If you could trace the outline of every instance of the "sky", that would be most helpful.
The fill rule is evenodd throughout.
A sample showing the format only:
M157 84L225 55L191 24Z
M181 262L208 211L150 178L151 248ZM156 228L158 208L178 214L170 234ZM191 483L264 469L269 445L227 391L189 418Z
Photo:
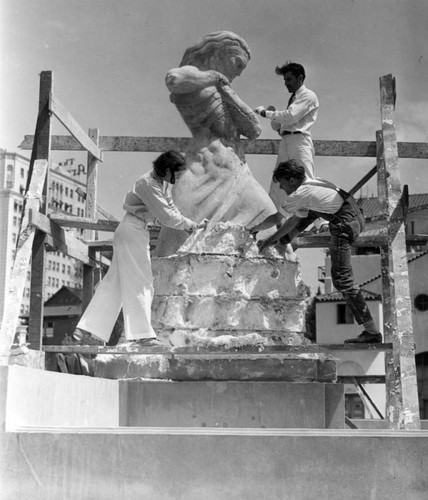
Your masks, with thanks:
M273 105L278 109L285 108L289 95L280 78L274 72L275 66L289 60L303 63L307 74L305 85L317 93L320 103L319 117L311 132L314 139L373 141L380 125L379 78L390 73L396 78L397 90L396 117L398 141L428 142L428 1L422 0L83 0L2 0L0 4L0 147L29 157L31 152L18 149L25 135L33 134L37 113L40 71L53 70L55 94L84 129L99 128L100 135L189 137L190 133L170 99L164 81L167 70L178 66L185 49L206 34L220 30L234 31L246 40L251 50L251 59L246 69L231 85L249 106ZM110 212L121 218L123 198L134 180L149 169L156 154L142 153L106 153L99 174L99 203ZM375 165L375 158L337 158L317 157L315 161L315 174L333 181L347 190ZM428 160L404 160L400 161L402 182L409 185L410 193L428 192ZM323 265L324 253L318 250L301 250L303 280L315 291L317 286L316 267ZM249 155L247 161L254 175L264 188L268 189L275 158L271 156ZM87 155L74 152L53 152L52 159L58 162L72 157L85 164ZM277 138L266 120L261 119L262 131L260 138ZM376 195L376 184L373 180L363 191L363 195ZM53 133L67 134L60 124L54 123Z

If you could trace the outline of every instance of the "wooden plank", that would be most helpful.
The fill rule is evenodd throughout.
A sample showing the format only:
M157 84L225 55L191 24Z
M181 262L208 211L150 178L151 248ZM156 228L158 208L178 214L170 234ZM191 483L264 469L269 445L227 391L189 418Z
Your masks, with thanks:
M43 189L48 168L48 162L45 160L36 160L33 167L30 185L26 195L26 201L16 252L9 285L5 300L4 314L1 325L0 344L0 357L8 356L15 334L19 322L20 308L28 272L35 233L35 228L31 224L29 220L29 215L31 210L39 210L41 202Z
M88 229L100 231L113 232L115 231L119 223L118 221L83 218L77 216L73 216L62 214L53 213L48 216L51 220L62 227L66 227L84 229Z
M353 195L359 191L370 179L376 175L377 171L377 165L376 165L359 181L358 181L356 185L348 192L352 195Z
M77 238L72 233L61 228L61 227L48 217L36 211L31 211L30 216L30 224L38 229L47 235L46 244L50 246L53 250L59 251L86 264L96 266L96 261L88 257L88 249L86 244Z
M365 409L366 417L368 416L369 419L374 419L375 417L373 413L372 408L367 400L364 396L364 393L361 388L362 386L359 385L355 378L354 379L354 385L355 389L361 400Z
M366 375L364 376L360 375L358 376L337 376L337 383L349 384L353 384L355 380L363 384L385 384L385 375Z
M102 151L115 152L159 152L171 149L176 149L183 151L189 144L191 138L165 137L111 136L99 136L99 147ZM346 141L324 140L313 140L316 156L349 157L376 157L376 141ZM277 155L280 139L259 139L254 141L242 140L245 153L250 154ZM428 143L418 142L402 142L397 145L399 158L428 159ZM79 151L85 150L77 140L70 136L52 135L52 150ZM32 149L33 135L25 135L23 142L19 145L19 149Z
M45 266L45 259L46 251L44 241L45 236L41 231L36 231L34 238L32 251L29 323L28 337L32 349L39 350L42 344L43 328L44 288ZM34 151L32 156L37 160L46 160L48 163L48 167L43 188L43 201L40 205L39 211L45 215L47 212L47 203L48 195L51 142L51 115L49 111L49 98L53 90L53 76L51 71L43 71L40 75L39 104L39 109L38 122L41 123L39 132L35 139ZM29 176L33 176L30 169Z
M114 240L111 239L107 240L103 240L85 241L85 243L88 247L92 248L98 252L109 251L113 250L113 241Z
M83 129L56 97L51 92L49 103L49 109L80 144L83 150L90 152L97 160L102 161L102 151L98 148L90 137L86 133Z
M370 403L372 407L381 419L384 420L384 417L368 393L365 389L361 381L354 377L354 384L357 388L360 394L361 393L363 397L361 398L363 402L366 400Z
M76 345L68 346L42 346L45 352L77 353L88 354L115 354L126 355L145 354L149 355L156 354L167 355L206 356L227 355L236 356L237 354L248 355L266 355L271 356L274 354L294 354L317 353L328 353L332 351L386 351L392 349L392 344L367 344L363 345L353 344L326 344L320 345L315 344L305 346L283 345L262 347L252 346L245 346L226 350L224 347L172 347L143 347L130 351L125 351L119 347L89 346L80 346Z
M387 245L382 248L381 260L384 306L385 341L393 343L393 352L385 356L385 363L387 392L387 420L390 429L420 429L420 422L415 360L415 347L412 322L412 308L409 285L404 217L402 199L402 190L399 167L395 120L395 80L390 74L380 79L382 133L377 133L379 180L379 199L383 211L387 213L388 219L387 229L388 233Z
M298 237L293 239L293 245L297 248L328 248L330 244L330 239L329 232ZM369 232L365 232L353 243L353 247L380 247L385 244L386 236L381 233L375 234L370 234ZM427 243L428 239L428 234L410 234L406 236L406 242L410 245L422 245Z
M85 215L89 218L96 218L97 196L98 162L97 158L89 152L87 159L86 195L85 202ZM93 296L95 285L101 279L101 275L96 275L94 267L83 265L83 290L82 311L84 311L89 304ZM99 133L98 129L89 129L88 134L97 146L99 142ZM98 232L91 229L86 229L84 235L85 239L98 239ZM96 252L93 248L88 248L89 256L95 260Z
M330 236L328 230L327 232L311 235L306 235L298 237L293 240L293 244L298 248L328 248L330 244ZM381 247L385 242L386 235L378 234L380 235L373 235L368 232L366 232L356 240L353 244L354 247ZM111 250L112 246L112 239L99 241L95 240L85 242L88 246L92 247L98 251ZM428 235L407 235L406 240L408 244L418 245L425 244L428 240ZM109 230L107 229L103 229L102 221L97 222L99 230ZM87 221L88 226L95 227L95 221ZM82 228L86 223L87 222L82 222Z

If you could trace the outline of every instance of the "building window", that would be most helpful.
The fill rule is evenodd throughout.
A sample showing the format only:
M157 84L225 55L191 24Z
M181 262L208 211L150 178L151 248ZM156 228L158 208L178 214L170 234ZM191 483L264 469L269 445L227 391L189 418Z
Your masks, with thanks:
M24 168L21 168L20 171L21 178L24 178L25 176L25 172Z
M337 304L337 324L353 324L354 322L354 318L351 310L347 304Z
M417 376L417 382L419 399L420 413L420 419L428 419L428 352L424 352L416 355L415 360Z
M67 195L69 194L68 187L65 187L65 196L69 196Z
M44 336L48 338L52 338L54 335L54 323L50 321L46 322L46 325L44 329Z
M6 185L6 189L11 189L13 188L14 174L14 169L13 165L9 164L7 167Z
M419 311L423 312L428 310L428 295L424 294L420 294L415 297L414 304L415 308Z
M364 419L365 410L364 405L361 398L358 394L345 394L345 417L352 419Z

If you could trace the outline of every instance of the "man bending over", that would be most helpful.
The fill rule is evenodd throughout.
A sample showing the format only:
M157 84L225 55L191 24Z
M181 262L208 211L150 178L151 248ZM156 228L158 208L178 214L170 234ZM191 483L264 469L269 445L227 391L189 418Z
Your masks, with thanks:
M331 236L330 245L332 282L336 289L341 292L346 302L350 308L358 324L364 325L364 331L356 338L345 340L345 343L378 343L382 341L382 336L375 324L366 302L359 287L354 282L351 264L351 246L364 228L364 218L355 201L351 195L332 183L322 179L311 179L306 176L304 167L299 161L292 159L279 164L273 174L273 182L279 184L280 189L285 192L283 208L292 215L283 222L280 213L270 216L257 226L252 229L253 234L282 222L278 230L267 239L258 241L259 250L276 243L287 244L319 217L329 220L329 228Z

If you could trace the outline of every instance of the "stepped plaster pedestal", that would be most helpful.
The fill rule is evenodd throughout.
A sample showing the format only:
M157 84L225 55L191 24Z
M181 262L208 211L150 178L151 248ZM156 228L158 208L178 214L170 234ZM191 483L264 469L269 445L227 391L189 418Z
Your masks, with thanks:
M261 380L301 382L334 382L336 378L336 361L332 356L324 354L263 354L263 346L282 344L304 345L311 343L304 337L307 289L301 278L299 262L289 262L269 248L261 255L254 240L246 228L221 222L210 231L201 230L192 235L173 256L152 258L155 292L152 309L152 323L160 339L172 346L172 353L165 355L118 354L97 356L95 374L100 377L122 379L218 380ZM237 353L236 347L255 346L260 348L260 354ZM194 347L195 351L192 355L174 354L173 347ZM195 354L201 346L205 350L221 346L224 353Z

